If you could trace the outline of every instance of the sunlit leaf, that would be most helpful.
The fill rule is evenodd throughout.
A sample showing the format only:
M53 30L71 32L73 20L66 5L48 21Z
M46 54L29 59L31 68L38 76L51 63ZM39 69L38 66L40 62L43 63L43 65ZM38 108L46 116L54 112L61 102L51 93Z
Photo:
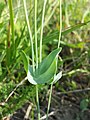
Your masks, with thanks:
M56 75L55 74L54 79L52 83L54 84L59 80L61 79L62 75L62 71L61 71Z
M2 43L0 43L0 51L1 53L4 49L5 51L5 45Z
M29 67L29 70L27 74L28 81L32 84L36 85L37 84L44 84L49 82L54 75L55 74L56 66L56 61L55 59L50 67L49 67L47 71L40 75L36 76L32 75L31 71L33 70Z
M60 51L61 53L62 48L57 48L59 49L56 49L49 54L40 64L38 70L39 74L41 74L45 72L46 70L47 72L47 70L50 66L58 54Z
M36 85L37 83L35 80L33 73L33 70L31 66L29 64L28 68L27 77L29 82L32 84Z
M56 70L56 58L59 53L61 50L61 48L59 48L55 50L50 53L40 64L38 69L33 73L32 70L32 68L29 64L28 74L27 72L27 77L30 83L35 85L38 84L44 84L50 82L51 78L53 78Z
M1 2L0 5L0 18L5 7L5 4Z

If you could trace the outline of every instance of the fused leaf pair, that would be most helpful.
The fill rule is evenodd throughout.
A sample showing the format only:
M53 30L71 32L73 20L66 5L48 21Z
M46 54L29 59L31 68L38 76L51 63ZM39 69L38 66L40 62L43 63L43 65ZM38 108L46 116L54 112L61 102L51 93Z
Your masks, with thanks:
M49 54L43 61L39 64L38 69L36 69L33 73L33 70L31 66L30 67L28 58L24 52L25 51L22 51L22 55L21 53L23 59L24 65L25 71L26 69L28 81L32 84L36 85L37 84L42 84L49 83L53 77L54 78L55 78L54 81L54 82L60 79L58 78L61 78L62 74L61 72L55 77L54 77L56 70L56 65L57 57L59 53L61 50L61 48L57 48L59 49L56 49Z

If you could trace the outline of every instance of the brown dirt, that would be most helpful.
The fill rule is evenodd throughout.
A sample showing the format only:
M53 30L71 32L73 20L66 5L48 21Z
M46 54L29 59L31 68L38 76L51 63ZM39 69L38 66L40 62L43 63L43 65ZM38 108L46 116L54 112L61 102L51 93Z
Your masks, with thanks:
M52 101L50 110L50 114L53 114L49 116L49 120L90 120L90 109L87 110L83 112L81 111L79 105L76 103L74 101L71 97L69 100L69 96L59 96L53 95L52 97ZM29 105L29 103L26 103L22 108L16 111L13 115L14 116L11 116L10 120L32 120L31 118L25 119L25 115L28 107ZM43 101L41 108L41 112L42 116L44 116L46 111L46 107L45 107L47 103ZM35 111L35 115L34 120L37 120L36 116L37 116ZM56 99L57 97L57 101Z

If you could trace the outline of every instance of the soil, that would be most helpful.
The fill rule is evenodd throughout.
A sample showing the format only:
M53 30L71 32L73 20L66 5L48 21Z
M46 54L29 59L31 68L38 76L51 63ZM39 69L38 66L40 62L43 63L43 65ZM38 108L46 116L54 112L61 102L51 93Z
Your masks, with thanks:
M49 120L90 120L90 109L88 108L87 110L83 111L80 109L80 105L77 104L79 103L73 102L75 101L71 98L73 97L69 98L70 97L65 95L63 96L57 96L54 94L53 93L51 107L50 109ZM15 112L10 118L10 120L32 120L31 118L25 119L26 112L28 107L30 104L28 103L26 103L23 107ZM45 116L46 108L47 107L45 107L47 103L43 101L41 108L41 115L44 116ZM36 115L37 117L36 111L35 113L34 120L37 120ZM43 119L43 116L41 120L46 120L45 119L45 118Z

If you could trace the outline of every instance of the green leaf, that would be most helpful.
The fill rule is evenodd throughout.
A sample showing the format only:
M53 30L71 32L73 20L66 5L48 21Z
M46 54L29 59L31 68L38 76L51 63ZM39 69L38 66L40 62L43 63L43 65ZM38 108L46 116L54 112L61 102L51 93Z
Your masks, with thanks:
M29 67L27 75L28 81L32 84L36 85L37 84L44 84L50 82L51 78L53 78L56 70L56 58L59 53L61 50L61 48L57 48L59 49L56 49L49 54L39 65L39 67L33 74L32 69L32 68L29 64Z
M50 66L56 57L59 53L60 51L61 53L62 48L57 48L59 49L56 49L49 54L40 64L38 70L38 74L41 74L45 72L46 70L47 72L47 70Z
M66 35L72 32L73 31L77 30L78 29L83 26L87 25L90 21L87 22L78 24L77 24L73 26L71 26L71 27L66 29L63 31L62 32L62 36ZM59 33L59 32L60 31L56 30L54 31L47 36L45 38L44 36L43 43L45 43L49 42L55 39L58 39ZM61 41L61 44L63 44L63 41Z
M15 43L14 38L14 32L15 34L14 29L14 15L13 11L12 0L8 0L9 9L10 17L10 23L11 27L12 37L13 47L15 47L14 44Z
M83 111L87 109L89 102L89 100L87 99L83 99L80 103L80 107Z
M76 89L77 87L77 85L75 81L71 81L71 85L73 89Z
M0 51L1 53L4 49L5 51L5 45L2 43L0 43Z
M6 54L5 51L3 51L0 57L0 64L2 62Z
M78 24L77 24L73 26L72 26L64 31L62 31L62 35L65 35L73 31L78 29L83 26L87 25L90 21L87 22Z
M0 18L5 7L5 4L1 2L0 5Z
M29 59L28 58L24 51L21 51L21 56L24 63L24 67L26 72L28 72Z
M3 26L3 22L1 22L0 25L0 30Z
M0 77L2 74L2 67L0 62Z
M32 75L32 70L29 66L29 70L27 74L28 81L32 84L36 85L37 84L44 84L49 82L54 75L55 74L56 66L56 60L54 60L52 64L48 69L48 70L43 73L43 74L36 76Z
M73 45L73 43L69 43L64 41L61 41L61 44L65 46L67 46L71 48L83 48L85 44L85 42L74 43ZM57 41L58 41L58 40L57 39Z

